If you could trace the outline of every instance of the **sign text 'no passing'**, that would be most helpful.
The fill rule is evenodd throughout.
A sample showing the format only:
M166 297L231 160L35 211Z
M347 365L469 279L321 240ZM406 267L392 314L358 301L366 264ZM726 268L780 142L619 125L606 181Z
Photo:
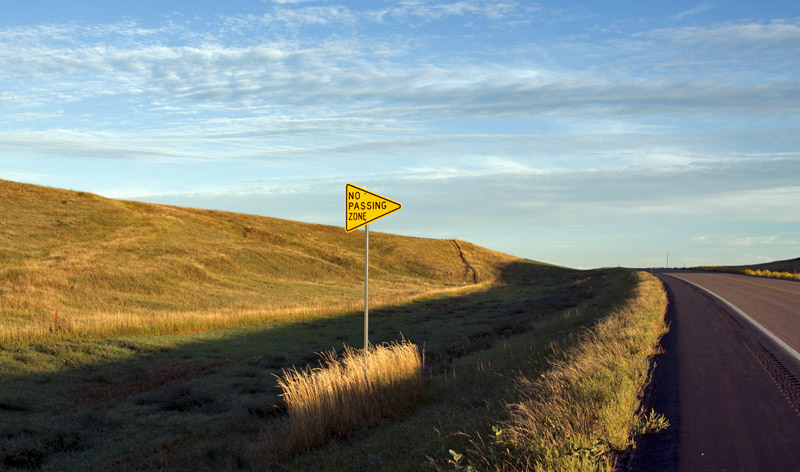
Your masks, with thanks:
M345 214L345 230L349 232L396 211L401 208L401 204L392 200L352 184L348 183L346 187Z

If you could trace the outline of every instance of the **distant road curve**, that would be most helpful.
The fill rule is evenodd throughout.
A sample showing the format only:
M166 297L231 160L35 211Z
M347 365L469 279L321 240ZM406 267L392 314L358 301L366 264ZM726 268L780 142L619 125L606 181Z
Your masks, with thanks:
M787 345L796 353L800 352L800 283L794 281L734 274L678 271L670 274L706 289L729 302Z

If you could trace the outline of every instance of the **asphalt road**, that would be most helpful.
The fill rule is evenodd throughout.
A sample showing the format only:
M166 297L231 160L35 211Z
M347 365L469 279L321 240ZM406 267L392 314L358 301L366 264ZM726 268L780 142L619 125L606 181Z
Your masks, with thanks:
M661 342L666 352L656 360L649 406L669 418L671 425L665 432L644 436L626 468L636 471L800 471L800 361L791 351L800 339L800 283L721 274L679 272L659 274L668 292L670 304L667 316L672 328ZM774 331L780 341L756 328L746 317ZM727 300L734 308L686 281L700 285Z
M793 281L741 275L694 272L673 273L673 275L701 286L731 303L791 347L795 352L800 352L800 283Z

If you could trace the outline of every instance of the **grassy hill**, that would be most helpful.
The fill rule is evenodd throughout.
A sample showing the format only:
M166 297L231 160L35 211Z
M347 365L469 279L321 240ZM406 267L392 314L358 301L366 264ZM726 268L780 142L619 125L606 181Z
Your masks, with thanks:
M250 215L114 200L92 194L0 180L0 342L22 342L50 337L107 335L129 333L173 333L199 331L359 309L363 302L363 233L347 233L341 228ZM396 304L424 294L495 281L515 258L462 241L415 238L372 232L370 244L371 304Z
M775 272L779 272L800 273L800 258L795 258L786 260L776 261L759 264L740 266L734 266L729 268L736 269L744 270L748 269L753 270L767 270Z

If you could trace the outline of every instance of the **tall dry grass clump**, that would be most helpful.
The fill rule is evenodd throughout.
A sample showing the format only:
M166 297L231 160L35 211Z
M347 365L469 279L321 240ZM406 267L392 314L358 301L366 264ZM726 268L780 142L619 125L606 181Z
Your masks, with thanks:
M393 416L409 407L422 392L423 384L422 372L423 356L416 345L406 341L372 347L366 360L362 350L347 347L341 359L334 351L323 353L319 368L301 370L295 369L285 371L278 381L288 412L290 424L285 446L288 451L305 450L323 443L330 438L348 436L355 430Z
M667 304L666 295L659 281L644 273L637 273L639 280L634 296L620 309L612 313L579 337L572 347L560 353L559 360L553 362L552 369L535 378L520 377L517 387L522 397L521 401L509 406L509 418L496 428L491 440L476 443L477 450L468 455L457 455L459 464L466 457L474 469L517 471L610 471L614 469L614 452L623 451L632 446L635 435L666 428L668 424L665 418L652 411L643 412L641 399L649 378L650 358L657 354L659 339L667 330L664 320Z

